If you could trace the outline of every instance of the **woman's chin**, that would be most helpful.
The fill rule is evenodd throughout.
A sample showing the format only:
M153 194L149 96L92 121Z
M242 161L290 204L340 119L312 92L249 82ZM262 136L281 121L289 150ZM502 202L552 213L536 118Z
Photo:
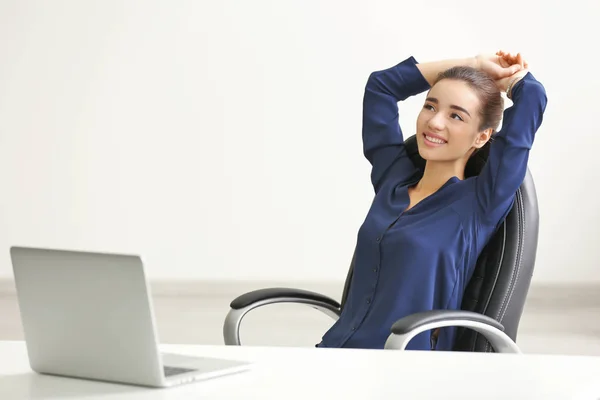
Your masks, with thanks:
M436 157L435 152L425 146L421 145L418 145L418 151L421 158L427 161L434 160L435 160Z

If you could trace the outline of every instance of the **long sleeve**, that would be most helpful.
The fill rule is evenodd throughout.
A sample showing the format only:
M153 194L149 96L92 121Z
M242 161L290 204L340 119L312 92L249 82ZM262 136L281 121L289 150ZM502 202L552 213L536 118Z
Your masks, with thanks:
M513 105L505 110L501 130L494 135L486 164L477 178L476 193L481 212L484 218L490 221L499 221L506 213L512 204L515 194L522 183L526 174L529 155L537 131L542 123L543 117L547 102L546 92L542 84L536 80L532 74L528 73L515 86L512 90L512 97Z
M363 102L363 120L362 135L364 155L372 166L371 180L376 192L381 185L384 178L392 174L402 180L407 180L412 176L415 170L413 164L407 156L404 147L404 138L399 123L398 102L427 90L430 86L416 66L417 62L414 58L410 57L392 68L372 73L367 81Z

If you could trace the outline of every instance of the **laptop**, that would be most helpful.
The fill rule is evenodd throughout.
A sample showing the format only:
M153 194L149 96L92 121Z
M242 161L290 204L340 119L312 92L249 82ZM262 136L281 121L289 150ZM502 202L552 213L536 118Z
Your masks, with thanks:
M43 374L160 388L242 372L251 368L251 362L176 354L159 353L159 343L150 292L145 275L143 262L139 256L133 255L47 249L15 246L10 251L29 362L33 371Z

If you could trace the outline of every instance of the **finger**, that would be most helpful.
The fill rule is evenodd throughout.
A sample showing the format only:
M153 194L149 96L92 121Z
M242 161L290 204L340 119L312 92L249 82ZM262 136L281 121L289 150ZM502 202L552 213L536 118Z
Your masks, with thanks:
M502 67L506 67L508 66L506 62L502 56L496 55L494 62Z
M509 77L513 75L516 71L514 70L514 66L510 66L508 67L499 67L494 71L494 75L496 80L501 80Z
M513 59L513 64L517 64L523 67L524 63L523 64L523 60L519 52Z
M503 77L509 77L520 71L522 68L520 64L514 64L509 67L504 69L503 73Z
M521 70L523 68L518 64L513 64L509 66L501 69L498 73L498 79L504 79L510 77Z
M516 63L516 57L510 54L511 53L505 53L503 57L510 65L511 63L511 65Z

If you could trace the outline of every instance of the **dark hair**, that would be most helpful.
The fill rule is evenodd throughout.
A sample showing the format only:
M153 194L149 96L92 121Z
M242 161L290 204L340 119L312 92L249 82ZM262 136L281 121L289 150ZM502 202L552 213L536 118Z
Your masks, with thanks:
M479 112L481 123L479 129L480 131L490 128L495 132L499 126L504 108L504 103L500 91L491 77L485 73L475 68L464 66L455 66L439 74L436 83L444 79L451 79L465 82L476 92L481 104Z

